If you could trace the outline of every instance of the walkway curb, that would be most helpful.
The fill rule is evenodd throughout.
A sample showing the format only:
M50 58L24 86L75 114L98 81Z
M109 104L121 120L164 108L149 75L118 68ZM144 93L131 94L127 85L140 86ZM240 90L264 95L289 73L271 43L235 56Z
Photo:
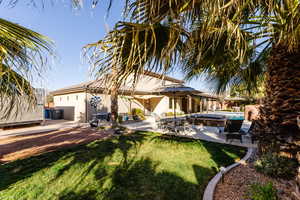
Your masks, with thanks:
M204 200L213 200L214 198L214 194L215 188L221 179L222 177L222 173L220 172L214 176L209 182L204 192L203 199ZM226 168L224 172L223 171L223 176L227 173L232 169L247 161L253 153L254 152L254 148L248 148L247 154L239 161L227 167Z

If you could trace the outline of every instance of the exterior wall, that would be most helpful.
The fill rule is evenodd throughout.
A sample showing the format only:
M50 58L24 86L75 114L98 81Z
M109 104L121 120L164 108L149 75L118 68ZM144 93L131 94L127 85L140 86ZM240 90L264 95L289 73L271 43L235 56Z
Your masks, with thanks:
M155 114L159 115L163 115L164 113L173 112L174 112L173 106L171 109L169 106L169 104L170 98L166 96L162 96L162 97L158 102L156 106L153 111ZM181 101L179 98L176 102L176 113L181 112L183 112L182 108Z
M84 122L88 120L92 119L93 114L100 112L110 112L111 102L110 95L104 94L87 94L84 92L73 93L60 95L54 95L54 104L55 108L64 110L64 119L77 121ZM125 96L120 93L118 100L119 113L126 113L130 112L134 108L138 108L143 110L147 114L154 112L160 115L160 114L168 112L173 112L173 109L169 109L169 98L165 96L152 98L144 101L141 99L135 99L131 96ZM174 82L163 80L150 76L146 75L142 75L135 89L141 91L151 91L156 88L166 85L176 84ZM101 104L96 108L92 107L89 102L93 95L101 97ZM133 76L129 76L129 77L124 85L129 89L132 85L133 81ZM177 107L176 111L178 112L183 111L179 108L181 108L181 101L177 102ZM147 107L145 104L146 101L148 101Z
M156 106L157 107L155 107L153 112L159 115L163 114L164 113L169 112L169 98L165 96L161 98L161 99Z
M44 106L42 105L38 105L28 110L24 108L26 110L18 110L14 109L10 112L13 113L8 118L4 119L0 119L0 127L11 126L20 124L35 123L42 122L44 119ZM2 117L1 113L0 111L0 114Z
M141 75L141 76L136 86L136 90L147 91L149 91L162 86L167 85L171 85L176 83L170 81L158 79L158 78L153 77L145 75ZM133 82L133 76L129 76L127 80L124 85L128 86L126 87L131 87Z
M55 108L64 110L64 119L69 120L79 121L81 122L85 121L86 117L86 103L85 105L86 97L86 93L84 92L79 92L81 93L76 93L60 95L54 96L53 100Z
M20 103L21 104L17 107L13 107L11 111L9 112L11 113L7 118L3 119L0 118L0 127L12 126L17 125L25 124L38 123L42 122L44 119L44 97L42 93L38 93L37 96L37 103L34 107L30 106L26 100L27 99L22 100L21 98ZM4 116L4 111L0 111L0 116Z
M91 120L94 114L100 112L111 112L111 104L110 95L104 94L91 94L83 92L78 93L74 93L54 96L54 105L56 109L60 109L64 110L64 119L69 120L81 122L85 122L87 117L87 120ZM144 109L143 105L139 102L131 97L127 96L119 96L118 101L119 113L126 113L130 112L130 106L131 109L136 108ZM96 109L90 105L90 100L94 95L101 97L101 102ZM85 103L87 98L87 104ZM131 106L130 104L131 101ZM87 108L87 113L86 111ZM149 110L144 110L147 111Z
M245 119L250 121L258 119L259 115L259 105L247 105L246 104L245 109L244 115Z

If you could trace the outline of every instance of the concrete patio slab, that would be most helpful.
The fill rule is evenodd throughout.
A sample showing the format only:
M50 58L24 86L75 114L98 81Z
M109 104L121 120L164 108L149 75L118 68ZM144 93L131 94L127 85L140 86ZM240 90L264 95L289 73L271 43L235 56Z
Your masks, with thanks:
M190 131L175 135L182 137L188 137L192 138L197 139L214 142L225 144L229 144L239 146L250 148L256 148L258 144L252 144L250 138L246 137L243 137L243 143L242 143L238 140L234 140L226 141L224 133L219 133L219 129L218 127L206 126L195 126L190 128ZM154 119L150 118L146 120L141 122L139 122L123 125L127 128L132 130L149 131L158 132L164 134L169 134L162 130L158 129ZM250 122L245 121L242 127L242 128L245 132L246 131L250 128L251 122Z

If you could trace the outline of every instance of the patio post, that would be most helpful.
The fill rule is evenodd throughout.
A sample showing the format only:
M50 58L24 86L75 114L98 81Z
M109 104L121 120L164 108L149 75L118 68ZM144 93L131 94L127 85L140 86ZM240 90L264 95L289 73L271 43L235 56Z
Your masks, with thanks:
M174 115L174 119L176 119L176 103L175 96L175 92L173 92L173 109Z
M192 111L192 99L190 95L188 95L188 112L191 113Z

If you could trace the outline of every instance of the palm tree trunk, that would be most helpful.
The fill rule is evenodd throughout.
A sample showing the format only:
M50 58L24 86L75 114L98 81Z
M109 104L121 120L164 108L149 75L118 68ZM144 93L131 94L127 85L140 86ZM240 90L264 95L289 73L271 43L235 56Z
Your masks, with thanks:
M116 67L113 67L112 70L113 83L110 94L111 96L111 117L112 127L114 128L118 125L117 121L118 117L118 86L116 78L117 76L117 71Z
M264 99L264 103L260 110L261 116L260 126L258 128L260 139L259 144L259 148L261 152L273 151L290 156L297 157L300 162L300 130L297 125L297 115L300 115L300 47L293 52L288 52L284 46L280 45L274 45L271 52L268 62L267 70L266 91L266 98Z

